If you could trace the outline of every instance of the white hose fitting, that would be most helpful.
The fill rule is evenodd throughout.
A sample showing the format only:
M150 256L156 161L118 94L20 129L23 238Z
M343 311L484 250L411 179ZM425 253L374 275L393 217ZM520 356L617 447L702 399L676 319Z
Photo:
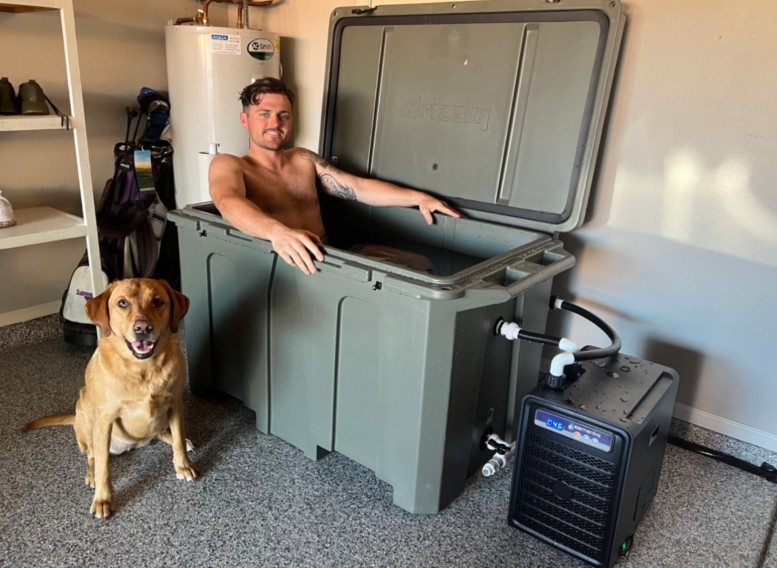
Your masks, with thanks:
M570 353L574 353L579 350L579 346L574 342L566 338L561 338L558 346L562 351Z
M515 454L515 443L513 443L510 450L505 454L496 453L482 468L482 473L484 477L489 477L495 474L500 469L506 466L510 459Z
M489 477L496 473L496 471L504 467L507 463L507 459L505 455L500 454L496 453L482 468L482 473L484 477Z
M555 355L551 362L549 373L554 376L559 377L563 376L565 367L574 363L575 359L574 354L570 352L563 352Z
M497 452L482 468L482 473L485 478L491 476L506 465L515 452L516 442L509 444L505 441L495 434L491 434L487 439L485 443L486 447L493 450L497 450L501 447L503 452L505 447L509 447L508 451L504 453Z
M509 340L514 340L518 338L519 333L521 329L517 323L513 322L505 322L500 325L499 332L500 334Z

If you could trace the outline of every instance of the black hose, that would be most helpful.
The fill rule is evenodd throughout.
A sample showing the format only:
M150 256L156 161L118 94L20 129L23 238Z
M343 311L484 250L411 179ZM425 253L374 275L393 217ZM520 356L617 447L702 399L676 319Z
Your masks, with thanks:
M517 338L531 342L544 344L556 347L560 346L561 338L541 333L529 331L519 327ZM508 323L500 317L494 329L494 333L499 336L502 326Z
M532 342L544 344L559 347L559 343L561 342L561 338L529 331L522 329L518 333L518 338Z
M597 359L609 357L619 352L621 348L621 340L619 336L612 327L599 317L591 312L577 305L562 299L558 305L556 305L557 297L551 298L550 307L563 309L577 314L587 319L603 331L611 341L611 345L607 347L603 348L588 349L574 353L575 361L581 361Z

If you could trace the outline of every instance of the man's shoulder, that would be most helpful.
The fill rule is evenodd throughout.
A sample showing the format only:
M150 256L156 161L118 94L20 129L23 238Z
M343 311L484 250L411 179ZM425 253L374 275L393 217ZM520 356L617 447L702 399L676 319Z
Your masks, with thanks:
M225 153L215 154L212 159L212 163L233 164L240 164L244 163L244 158L231 154Z
M295 147L288 150L290 156L296 159L300 159L308 161L314 164L324 165L326 163L321 156L314 152L306 148L300 147Z

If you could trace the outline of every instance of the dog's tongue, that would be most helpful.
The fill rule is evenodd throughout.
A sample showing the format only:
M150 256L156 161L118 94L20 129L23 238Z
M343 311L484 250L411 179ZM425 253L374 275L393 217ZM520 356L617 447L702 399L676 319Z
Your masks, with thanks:
M142 341L138 341L131 344L133 349L136 353L143 354L149 353L153 349L154 343L148 340L144 340Z

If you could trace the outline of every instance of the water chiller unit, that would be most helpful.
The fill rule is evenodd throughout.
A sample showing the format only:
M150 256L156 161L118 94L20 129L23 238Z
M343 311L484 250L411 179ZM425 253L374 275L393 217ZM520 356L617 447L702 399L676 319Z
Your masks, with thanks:
M612 566L620 555L629 551L635 531L657 491L678 384L678 374L672 369L622 354L606 359L587 361L574 365L572 375L577 379L562 390L538 388L524 398L517 441L508 523L596 566Z

